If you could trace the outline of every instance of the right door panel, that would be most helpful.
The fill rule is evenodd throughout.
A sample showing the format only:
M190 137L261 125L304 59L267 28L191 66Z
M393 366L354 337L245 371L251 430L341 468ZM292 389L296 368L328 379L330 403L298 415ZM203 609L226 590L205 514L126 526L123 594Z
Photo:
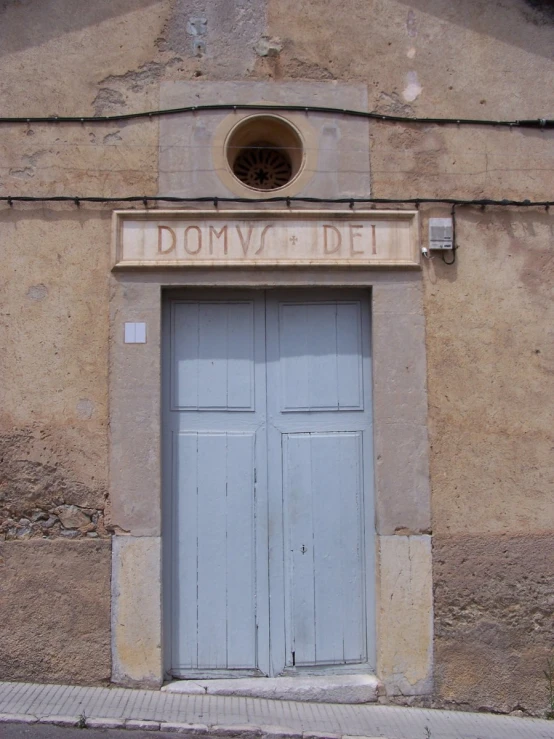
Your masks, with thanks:
M268 440L270 503L270 527L282 515L282 550L275 542L270 549L272 624L283 618L285 626L281 644L275 630L271 630L273 656L284 650L284 670L371 664L373 649L373 558L371 404L369 306L365 294L306 299L306 294L269 295L267 299L268 415ZM273 669L279 672L278 659L274 657Z

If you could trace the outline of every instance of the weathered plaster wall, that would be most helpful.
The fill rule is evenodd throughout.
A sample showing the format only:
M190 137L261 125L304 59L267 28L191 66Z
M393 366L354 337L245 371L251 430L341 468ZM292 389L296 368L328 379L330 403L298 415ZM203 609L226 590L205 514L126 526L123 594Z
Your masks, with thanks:
M549 74L552 36L552 14L546 2L542 3L544 10L532 9L525 0L508 0L500 2L469 0L460 5L441 0L346 0L337 7L333 0L317 0L306 6L290 0L270 0L268 7L268 29L271 36L280 38L283 49L278 56L266 58L264 69L271 76L356 80L364 80L368 86L371 107L387 112L428 114L461 111L469 117L476 116L521 117L521 103L529 116L542 117L554 93L552 89L542 88L540 96L534 93L535 82Z
M0 538L4 563L1 574L2 650L0 673L2 679L36 679L88 683L109 680L111 673L110 640L111 548L107 491L108 407L108 322L111 213L106 207L21 206L0 206L0 239L3 260L0 281L2 300L0 371ZM119 73L118 59L133 68L154 52L157 33L164 26L159 4L152 2L65 3L53 0L38 4L8 0L0 3L2 64L6 72L0 87L3 111L15 114L56 114L100 111L114 99L103 80ZM147 126L131 124L89 127L3 126L0 147L0 192L14 194L111 194L154 191L157 183L157 123ZM156 66L127 81L142 97L141 105L157 105Z
M540 711L546 704L546 684L543 673L554 646L552 534L554 527L553 483L554 473L551 404L554 363L552 281L552 217L543 212L489 214L477 210L464 215L459 224L459 259L454 270L433 262L426 285L433 513L437 690L443 701L506 711L521 709Z
M552 618L554 583L551 554L554 543L553 534L513 534L486 536L479 534L435 535L434 568L435 587L436 671L435 676L439 695L447 705L499 711L530 710L540 712L546 705L544 676L545 656L551 654L554 637Z
M0 611L2 615L2 637L0 641L0 674L3 680L25 680L30 681L87 683L108 681L110 674L109 627L110 550L109 541L33 541L0 543Z
M109 628L110 539L106 528L107 484L107 364L107 255L105 245L110 236L109 214L32 208L0 213L3 266L0 277L2 300L0 371L0 533L2 564L0 568L1 655L0 672L2 679L70 680L85 683L106 680L110 673Z
M455 267L445 267L437 256L424 271L434 549L436 701L509 710L518 706L538 712L547 704L542 670L553 647L550 535L553 530L551 396L554 364L552 334L552 216L539 211L458 210L458 258ZM112 113L157 107L160 84L172 80L324 80L366 84L369 109L401 114L490 117L545 117L554 107L551 61L554 21L548 3L537 0L469 0L461 4L442 0L316 0L306 3L278 0L201 3L191 0L42 0L0 0L1 106L4 115ZM11 574L2 596L12 612L31 603L43 560L65 562L56 572L55 585L69 613L90 596L105 615L109 610L107 547L107 363L110 209L100 206L0 205L1 286L2 294L0 536L4 553L29 579ZM372 194L385 197L427 196L552 198L553 132L380 124L370 126ZM138 194L158 191L158 121L75 126L3 126L0 144L0 193L5 194ZM35 617L10 621L5 647L18 661L1 668L2 677L101 680L108 675L108 622L99 614L95 658L83 644L77 656L54 665L62 627L54 627L58 603L44 598ZM34 649L44 670L28 657L28 644L35 633ZM423 209L423 236L428 215L449 212Z
M109 236L109 217L107 213L54 212L48 209L29 208L23 211L7 210L2 213L2 245L4 265L0 279L3 298L2 345L5 349L0 356L0 371L4 380L0 387L2 470L0 485L0 530L7 539L58 535L77 536L80 528L90 537L105 535L102 519L106 501L106 433L107 419L106 396L107 367L103 354L106 350L108 321L107 308L107 283L108 255L102 245Z

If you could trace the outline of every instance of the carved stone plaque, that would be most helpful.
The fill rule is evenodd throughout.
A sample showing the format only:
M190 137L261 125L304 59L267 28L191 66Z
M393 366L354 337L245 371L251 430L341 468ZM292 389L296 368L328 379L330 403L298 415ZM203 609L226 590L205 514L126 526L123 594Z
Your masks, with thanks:
M166 211L119 211L114 214L114 266L118 268L155 267L258 266L335 266L339 267L372 266L417 267L420 263L418 240L417 213L413 211L306 211L238 211Z

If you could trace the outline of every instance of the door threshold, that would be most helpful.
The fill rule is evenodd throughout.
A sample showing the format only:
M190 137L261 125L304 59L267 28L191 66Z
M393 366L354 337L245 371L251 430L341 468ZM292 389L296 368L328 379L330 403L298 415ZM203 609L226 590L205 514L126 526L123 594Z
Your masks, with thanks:
M195 694L260 698L279 700L327 703L358 704L376 702L379 696L380 682L374 674L338 675L294 677L217 679L203 680L174 680L163 686L161 690L168 693Z

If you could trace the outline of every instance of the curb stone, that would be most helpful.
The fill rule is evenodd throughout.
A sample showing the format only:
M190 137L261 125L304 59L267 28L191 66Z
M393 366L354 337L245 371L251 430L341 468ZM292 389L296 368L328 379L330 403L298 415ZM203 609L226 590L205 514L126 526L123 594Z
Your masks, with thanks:
M302 733L294 730L274 725L264 725L260 727L261 729L263 739L303 739Z
M160 730L161 723L158 721L147 720L133 719L127 719L125 722L125 728L131 730L156 731Z
M111 729L116 729L125 728L125 719L111 718L97 717L99 718L89 718L85 718L86 728Z
M45 716L41 716L38 720L39 724L50 724L62 727L78 727L81 721L81 716L75 715L49 715Z
M38 723L38 719L36 716L27 714L18 714L0 713L0 723L27 724L33 724Z
M202 736L208 733L209 727L203 724L196 724L173 722L160 722L160 731L172 732L176 733L185 734L189 736Z
M238 739L261 739L262 735L262 731L260 727L249 725L243 725L237 724L235 725L215 725L211 727L210 734L215 738L227 738L231 739L235 737Z
M354 735L342 735L334 733L306 731L300 732L282 727L270 725L257 726L251 725L214 725L210 727L204 724L195 724L175 722L161 722L149 720L94 717L86 717L86 729L118 729L137 730L174 733L191 737L205 737L209 732L209 739L386 739L386 737L374 737ZM16 714L0 713L0 724L46 724L64 727L78 727L83 716L50 715L39 717L29 714Z

